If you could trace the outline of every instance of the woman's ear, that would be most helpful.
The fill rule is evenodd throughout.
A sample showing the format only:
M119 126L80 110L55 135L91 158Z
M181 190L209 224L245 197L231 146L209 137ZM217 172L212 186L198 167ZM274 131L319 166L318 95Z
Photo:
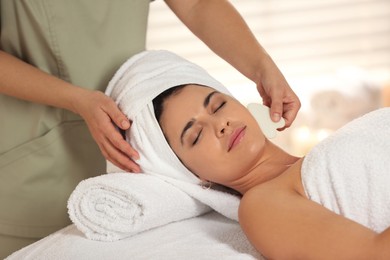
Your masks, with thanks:
M252 103L248 104L247 108L255 119L260 127L260 128L266 137L270 139L276 137L278 128L282 128L285 124L285 122L283 118L281 118L279 122L273 122L270 116L270 111L269 107L266 106L258 103Z

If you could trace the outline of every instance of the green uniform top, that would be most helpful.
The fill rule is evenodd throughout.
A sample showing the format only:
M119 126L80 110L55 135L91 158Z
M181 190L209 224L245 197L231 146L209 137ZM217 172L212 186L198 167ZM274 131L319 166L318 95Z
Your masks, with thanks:
M45 236L69 224L66 206L67 199L77 184L83 179L105 173L105 161L92 138L84 121L78 116L68 111L24 101L0 94L0 234L13 236L37 238ZM110 79L122 63L132 55L145 49L146 30L149 1L145 0L0 0L0 49L5 51L51 74L84 88L104 91Z

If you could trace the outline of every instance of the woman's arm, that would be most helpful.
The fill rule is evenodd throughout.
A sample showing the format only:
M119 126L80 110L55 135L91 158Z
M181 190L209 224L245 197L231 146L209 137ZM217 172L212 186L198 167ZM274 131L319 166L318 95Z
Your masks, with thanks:
M271 107L271 115L276 114L285 118L287 127L291 125L300 107L299 99L291 89L284 77L271 58L257 40L241 16L233 6L227 0L191 0L187 1L177 0L165 0L168 5L189 29L204 42L217 54L227 61L244 75L256 83L260 94L265 104Z
M128 170L139 171L139 166L130 159L139 156L114 128L111 120L123 129L127 129L130 126L127 118L120 111L112 100L101 92L88 90L78 87L44 72L0 50L0 93L20 99L69 110L79 114L84 118L95 140L106 158L123 169Z
M275 187L255 188L244 196L241 203L239 215L241 225L248 238L257 249L267 257L274 259L390 259L390 229L378 234L355 222L334 213L294 192L274 189Z

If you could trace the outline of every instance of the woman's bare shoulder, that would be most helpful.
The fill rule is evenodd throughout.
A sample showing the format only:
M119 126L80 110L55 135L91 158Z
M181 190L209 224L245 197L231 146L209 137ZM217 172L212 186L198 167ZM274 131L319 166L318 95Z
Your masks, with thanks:
M253 217L259 218L259 214L262 217L266 217L266 212L272 212L268 208L277 205L280 200L287 201L293 200L295 196L300 196L294 190L294 189L276 182L270 182L255 186L244 194L241 200L239 208L239 212L240 220L247 219Z
M371 259L374 238L374 232L356 223L330 211L319 204L309 200L293 188L287 188L279 183L271 182L254 187L242 196L239 211L239 222L244 232L254 247L266 257L278 259L283 258L310 259L359 259Z

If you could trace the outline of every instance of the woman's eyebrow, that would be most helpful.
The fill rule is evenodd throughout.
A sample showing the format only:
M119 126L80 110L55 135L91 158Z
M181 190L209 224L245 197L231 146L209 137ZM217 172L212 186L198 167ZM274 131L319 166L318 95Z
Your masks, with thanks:
M206 107L208 106L213 95L219 93L218 91L214 91L210 93L209 93L206 97L203 104L204 108L208 108Z
M195 121L195 119L191 119L184 127L181 134L180 139L181 139L181 143L183 146L183 138L187 131L194 125ZM214 95L220 92L217 91L212 91L214 92L209 93L204 100L203 105L204 108L207 108L213 95Z

